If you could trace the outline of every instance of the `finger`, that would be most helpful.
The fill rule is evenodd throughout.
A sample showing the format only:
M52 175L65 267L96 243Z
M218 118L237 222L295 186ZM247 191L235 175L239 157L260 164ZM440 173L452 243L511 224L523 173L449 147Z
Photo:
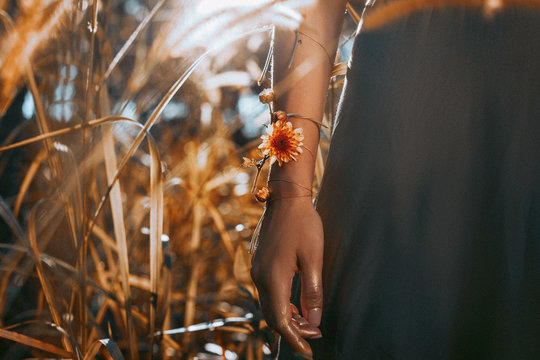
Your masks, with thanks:
M304 262L304 266L301 270L301 300L302 312L311 325L319 326L321 321L323 300L322 275L322 259L311 259L308 261Z
M322 337L321 331L314 325L309 323L307 320L300 316L292 316L292 324L298 332L303 338L312 339L316 339Z
M288 306L280 306L280 301L271 296L267 296L264 294L260 294L260 302L265 318L271 327L275 329L291 347L294 352L311 356L312 353L309 345L303 338L317 337L316 331L305 326L299 326L292 318L292 314ZM288 299L282 302L288 305ZM270 298L270 302L266 300Z
M290 295L293 272L281 273L281 269L271 273L266 282L266 286L261 286L260 299L261 306L266 319L269 323L289 344L295 352L303 354L311 354L311 349L308 343L304 339L299 329L293 325L292 314L290 303ZM310 336L314 335L314 331L304 330L303 332Z
M310 346L304 338L317 338L321 337L320 331L318 329L311 327L311 328L304 326L300 327L292 320L282 326L278 326L276 330L280 333L285 341L289 344L291 348L295 353L302 354L309 356L313 356L312 351Z
M309 338L320 335L320 330L314 325L309 323L299 312L297 307L293 304L291 304L291 309L293 324L300 332L304 338L308 337ZM313 333L314 330L316 334Z
M298 310L296 306L291 302L290 307L292 315L293 324L297 329L300 333L302 337L311 339L323 337L320 331L315 325L309 323L305 318L300 315Z

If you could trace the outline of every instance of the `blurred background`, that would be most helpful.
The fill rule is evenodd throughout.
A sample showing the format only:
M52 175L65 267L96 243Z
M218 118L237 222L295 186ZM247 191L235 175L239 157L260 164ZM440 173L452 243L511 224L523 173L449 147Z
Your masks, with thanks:
M258 92L271 85L263 70L271 50L272 24L294 28L301 19L295 9L309 1L115 0L0 0L0 237L0 357L4 359L49 358L270 359L278 339L260 316L256 291L249 277L249 241L264 207L249 193L256 169L241 166L243 158L258 159L259 138L269 120L268 109L258 101ZM349 6L329 93L325 123L332 124L359 14ZM322 133L315 187L321 179L331 129Z

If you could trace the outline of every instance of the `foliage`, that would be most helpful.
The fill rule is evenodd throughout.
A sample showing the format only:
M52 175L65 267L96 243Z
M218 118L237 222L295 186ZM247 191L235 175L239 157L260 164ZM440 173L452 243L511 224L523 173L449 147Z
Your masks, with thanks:
M298 14L283 9L288 1L263 1L243 6L225 6L212 10L195 1L142 3L137 0L121 2L99 1L30 0L18 2L0 1L0 16L5 27L0 34L0 135L3 142L0 148L0 214L6 225L1 229L0 316L0 352L10 359L56 355L77 358L212 358L212 354L224 354L228 358L262 358L275 343L275 338L259 314L256 291L249 277L248 243L262 209L249 193L251 171L240 166L240 158L256 152L259 125L268 113L257 105L258 82L270 43L271 22L293 27L299 20Z

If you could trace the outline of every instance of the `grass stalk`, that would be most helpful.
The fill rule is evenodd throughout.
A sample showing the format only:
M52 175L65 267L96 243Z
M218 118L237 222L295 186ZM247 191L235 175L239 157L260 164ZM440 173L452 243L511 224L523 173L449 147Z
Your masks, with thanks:
M151 168L150 191L151 197L150 220L150 276L151 290L150 317L150 334L154 334L155 326L157 307L160 302L159 277L163 259L162 248L163 220L163 191L162 166L159 152L155 146L151 136L148 136L151 161ZM151 358L153 358L153 351L154 337L151 335L150 347Z
M45 148L42 148L30 165L21 184L15 203L13 212L15 217L18 217L19 211L25 196L34 178L38 171L41 164L47 157L47 152Z
M42 265L40 253L37 243L37 237L36 230L37 222L36 217L40 202L31 210L29 222L28 241L29 248L33 256L38 277L41 284L41 288L45 297L47 303L54 323L58 326L62 325L62 320L58 310L59 308L53 294L54 292L49 282ZM73 349L70 343L63 337L65 349L71 352Z
M87 325L86 301L87 263L86 265L88 240L83 235L79 250L79 259L78 263L80 276L79 287L79 314L80 320L79 324L80 328L81 346L83 353L86 352L87 334L86 323ZM84 114L83 124L87 125L90 115L94 90L93 82L94 68L95 39L97 31L98 25L97 17L99 0L92 1L92 16L90 26L91 37L90 42L89 60L87 68L86 81L85 116ZM87 176L82 176L82 189L83 207L82 228L84 233L87 226L87 197L88 187ZM86 158L88 153L87 145L88 137L88 127L84 125L83 132L83 145L82 143L83 158Z
M162 7L166 0L160 0L152 9L151 11L143 20L137 27L135 31L131 34L129 38L115 56L113 60L109 65L107 69L98 86L98 90L105 81L109 78L113 71L124 57L127 53L135 41L140 35L143 30L149 25L150 21L154 18L157 13Z
M227 252L231 259L235 259L235 248L233 243L226 229L224 220L217 208L207 199L202 200L204 206L210 215L216 228L219 233L224 246Z
M191 271L187 287L184 317L184 326L186 327L194 323L196 309L196 303L198 283L201 269L201 262L196 260L195 255L196 254L201 242L201 234L204 208L200 200L196 200L191 211L193 215L190 247L191 261ZM189 348L190 339L190 335L188 332L183 339L183 344L184 348Z
M110 205L112 210L113 224L118 254L119 266L122 282L123 296L124 294L125 317L126 321L125 326L129 344L130 358L134 360L138 359L138 354L130 305L131 293L129 283L129 263L127 245L127 238L125 229L121 191L119 182L113 183L114 175L117 171L117 168L114 143L111 131L107 129L103 136L103 150L108 184L111 188L110 195Z
M6 339L37 349L47 352L51 354L59 356L63 358L75 359L76 355L72 352L59 348L53 345L31 337L15 332L3 329L0 329L0 337Z

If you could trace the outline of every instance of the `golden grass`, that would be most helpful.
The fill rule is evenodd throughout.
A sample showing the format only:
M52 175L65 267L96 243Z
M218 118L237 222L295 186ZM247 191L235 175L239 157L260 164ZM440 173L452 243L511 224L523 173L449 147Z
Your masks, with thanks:
M70 10L72 3L66 0L51 1L31 0L33 1L22 2L19 9L20 13L16 22L12 24L9 16L5 12L0 15L8 29L6 37L4 36L0 45L0 83L2 83L0 90L0 116L5 112L11 98L19 84L21 78L29 65L34 53L57 31L59 25Z
M251 138L238 140L243 123L237 110L237 100L258 94L257 84L269 47L268 25L271 21L293 26L300 18L279 6L288 1L273 1L245 8L226 8L205 15L177 30L178 20L197 16L193 2L159 2L139 5L147 10L130 14L114 3L34 0L15 4L0 1L0 17L6 27L0 34L0 116L14 109L20 111L21 103L13 102L18 90L30 94L23 107L33 103L32 119L8 133L0 147L0 159L4 168L0 180L18 169L13 193L0 192L0 216L11 232L0 239L0 351L13 358L56 356L89 359L99 356L109 358L192 358L212 343L245 359L264 359L263 344L273 349L275 337L258 310L257 294L249 276L250 260L247 247L263 208L248 193L253 172L240 166L241 156L253 157L258 143ZM320 182L327 143L323 142L318 157L317 177ZM247 74L249 83L230 75L223 84L218 81L220 74ZM185 113L166 111L173 106L190 109ZM342 76L346 68L342 64L333 75ZM204 26L214 21L220 26L207 30ZM11 15L3 10L16 8Z

